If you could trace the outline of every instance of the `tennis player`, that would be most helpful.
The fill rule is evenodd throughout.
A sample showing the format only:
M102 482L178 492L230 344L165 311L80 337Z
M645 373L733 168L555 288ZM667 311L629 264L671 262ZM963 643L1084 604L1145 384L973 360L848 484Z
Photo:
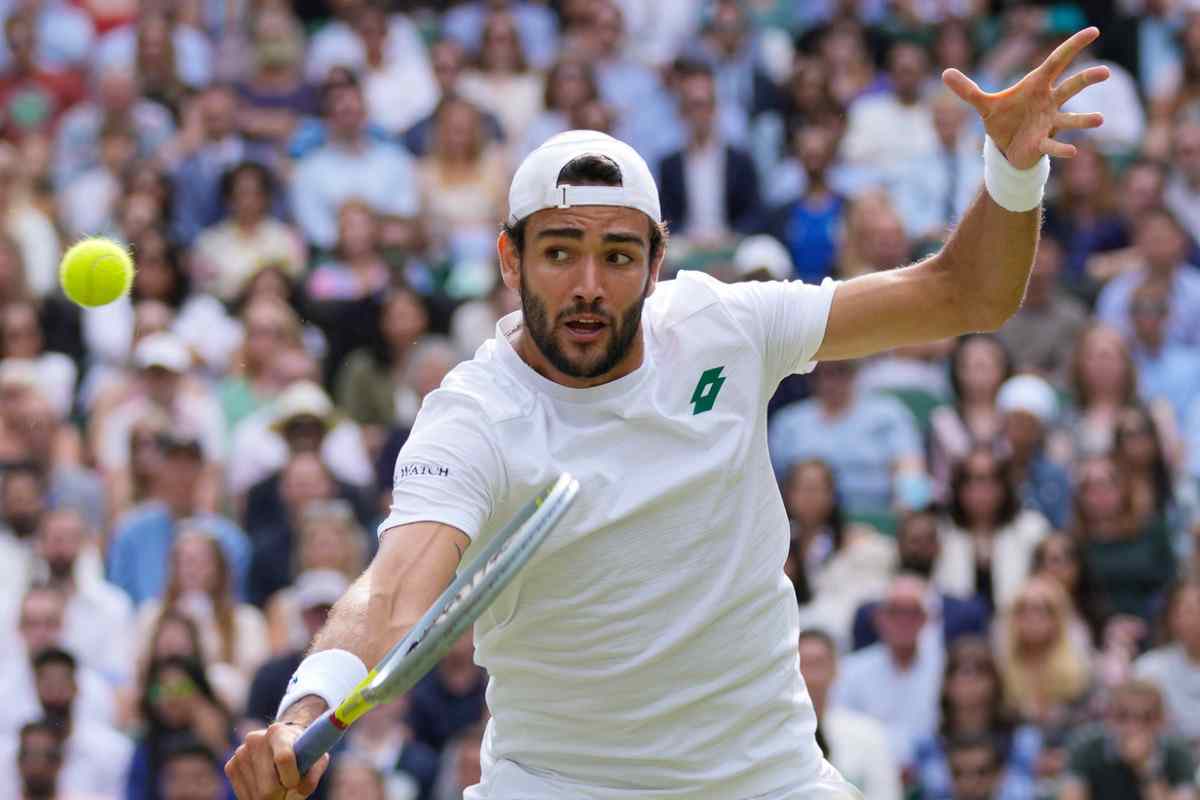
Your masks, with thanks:
M1076 34L1012 88L990 95L954 69L943 75L946 84L980 113L986 129L985 186L941 252L916 265L819 286L793 282L723 284L703 274L684 272L672 281L658 281L667 244L656 186L644 161L629 146L596 131L573 131L551 138L522 162L511 183L508 221L497 243L503 280L522 297L522 308L498 322L495 336L428 396L394 470L394 503L375 560L336 606L291 683L274 725L249 735L225 768L242 800L307 796L326 767L326 756L302 779L291 746L305 725L342 698L429 607L456 571L526 500L564 469L580 479L580 499L531 562L475 625L476 659L489 672L489 721L482 748L483 780L464 795L471 800L529 800L669 798L819 800L860 796L824 759L814 738L815 716L797 665L797 606L783 570L789 529L767 451L767 402L781 379L827 359L844 359L999 326L1020 306L1037 242L1048 156L1071 157L1075 148L1053 138L1056 131L1099 126L1099 114L1064 114L1061 103L1108 74L1096 66L1055 84L1069 63L1099 34L1093 27Z

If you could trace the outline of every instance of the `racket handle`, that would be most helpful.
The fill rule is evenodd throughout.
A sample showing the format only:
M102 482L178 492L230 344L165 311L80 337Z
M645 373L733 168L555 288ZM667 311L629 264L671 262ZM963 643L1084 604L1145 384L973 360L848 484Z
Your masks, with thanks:
M344 730L333 723L334 710L330 709L310 725L295 742L294 748L299 774L303 777L323 755L331 751L344 734Z

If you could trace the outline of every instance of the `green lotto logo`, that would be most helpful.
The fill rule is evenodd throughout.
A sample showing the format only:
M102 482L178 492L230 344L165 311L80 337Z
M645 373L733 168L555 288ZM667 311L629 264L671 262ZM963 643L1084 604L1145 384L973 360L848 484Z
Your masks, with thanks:
M700 414L711 410L726 379L722 376L723 366L719 366L707 370L702 373L692 395L691 401L694 415Z

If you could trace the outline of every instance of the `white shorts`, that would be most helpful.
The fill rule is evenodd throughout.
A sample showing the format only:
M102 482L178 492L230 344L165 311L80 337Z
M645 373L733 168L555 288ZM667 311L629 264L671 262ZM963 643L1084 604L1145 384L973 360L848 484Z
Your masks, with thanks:
M463 793L463 800L568 800L607 800L626 797L633 800L634 794L601 790L590 792L575 784L568 789L554 781L529 773L513 761L501 760L492 765L482 784L470 787ZM824 761L818 779L803 786L743 799L748 800L864 800L861 792L843 778L828 761ZM671 794L672 800L717 800L707 797L701 788L694 794L683 795Z

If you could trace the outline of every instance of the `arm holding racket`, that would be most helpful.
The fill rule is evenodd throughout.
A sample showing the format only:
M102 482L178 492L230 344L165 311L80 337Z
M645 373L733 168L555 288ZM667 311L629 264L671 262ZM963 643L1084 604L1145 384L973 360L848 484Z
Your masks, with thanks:
M365 664L374 665L416 623L452 579L469 541L467 536L456 528L438 523L415 523L391 529L382 539L373 562L332 609L326 624L313 640L312 652L341 648L357 655ZM312 694L293 703L271 727L250 733L225 767L239 800L276 800L288 789L287 798L307 797L315 788L329 760L321 757L302 778L293 749L302 732L328 710L322 699Z

